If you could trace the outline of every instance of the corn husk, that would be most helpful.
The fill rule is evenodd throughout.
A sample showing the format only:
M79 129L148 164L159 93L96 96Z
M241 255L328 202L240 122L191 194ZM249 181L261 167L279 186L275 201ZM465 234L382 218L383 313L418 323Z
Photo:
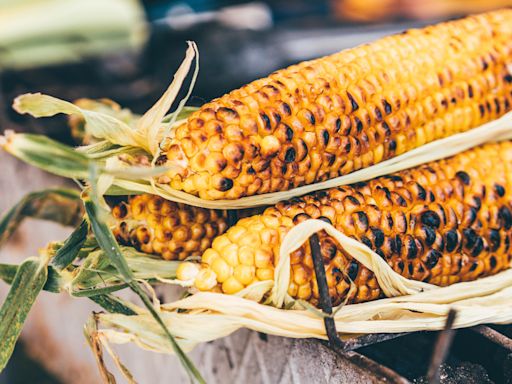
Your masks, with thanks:
M407 279L398 274L378 255L365 245L344 235L331 225L319 220L307 220L293 228L286 236L281 246L279 264L276 270L275 282L260 282L248 287L237 295L229 295L201 291L179 301L161 305L160 310L161 316L173 332L185 351L200 343L226 336L242 327L257 331L286 337L326 339L323 316L287 296L286 292L289 282L289 255L315 233L323 229L334 238L347 253L374 272L387 298L359 304L343 305L334 309L334 319L341 339L368 333L397 333L424 330L438 330L444 327L448 312L451 308L458 310L454 328L461 328L484 323L507 324L512 322L512 269L471 282L464 282L442 287ZM147 312L140 310L136 316L126 316L119 314L99 314L98 318L102 327L98 331L106 342L123 344L131 341L145 349L165 353L171 353L169 346L165 344L165 338ZM266 305L254 300L263 290L272 296L271 305Z

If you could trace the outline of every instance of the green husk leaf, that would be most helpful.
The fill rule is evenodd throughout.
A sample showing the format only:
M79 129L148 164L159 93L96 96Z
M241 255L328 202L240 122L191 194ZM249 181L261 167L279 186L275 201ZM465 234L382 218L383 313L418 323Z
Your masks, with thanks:
M71 264L78 255L81 249L87 238L88 230L88 224L86 220L83 220L81 224L77 227L64 243L61 248L59 248L54 257L51 264L58 270L64 269Z
M56 269L51 266L48 266L48 277L46 282L43 288L43 290L54 293L59 293L61 290L62 281L61 277L59 273ZM12 285L20 265L12 264L0 264L0 280L1 280L10 285Z
M123 281L138 295L154 319L164 331L173 349L190 376L191 380L195 380L200 383L206 383L192 362L182 350L159 315L150 299L134 278L134 276L122 254L121 250L111 231L105 223L100 219L101 215L97 210L102 209L89 198L85 196L84 204L93 231L100 246L109 257Z
M66 226L78 224L83 215L82 203L78 191L67 189L49 189L31 193L23 198L12 208L4 215L0 221L0 245L8 239L22 222L24 218L29 217L57 222Z
M29 258L21 264L17 271L6 299L0 310L0 372L4 369L13 351L17 340L21 332L25 320L36 298L45 285L48 275L48 271L47 267L49 259L48 257L42 257L40 258Z
M102 294L100 295L90 296L89 298L100 306L107 311L111 313L117 313L130 316L132 315L136 315L137 313L123 302L121 299L113 295L107 294Z
M32 134L18 134L6 132L5 139L2 146L8 152L17 158L29 164L54 174L65 177L83 179L87 178L90 159L87 156L74 150L74 149L49 138L45 136Z

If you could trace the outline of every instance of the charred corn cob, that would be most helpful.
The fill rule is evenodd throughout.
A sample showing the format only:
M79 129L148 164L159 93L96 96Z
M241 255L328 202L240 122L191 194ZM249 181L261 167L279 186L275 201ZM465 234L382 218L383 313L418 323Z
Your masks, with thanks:
M124 199L113 206L112 214L115 220L113 232L119 242L125 245L130 245L146 253L161 255L166 260L182 260L189 256L200 255L208 248L215 237L225 232L227 225L227 217L226 212L199 208L167 201L160 197L148 194L143 194Z
M415 30L411 30L323 58L298 64L276 72L206 104L175 130L174 135L161 141L162 154L158 160L159 164L187 164L181 169L160 177L159 182L207 199L234 199L245 196L285 190L343 175L403 153L431 141L473 128L498 117L512 108L512 10L502 10Z
M265 210L263 214L243 219L221 236L217 237L202 256L202 267L195 277L195 288L205 291L212 290L232 294L257 281L273 279L281 242L288 231L296 224L310 218L321 219L333 224L337 229L365 244L386 260L393 270L405 277L443 286L462 281L468 281L496 273L509 267L511 261L510 242L512 234L512 141L498 144L490 144L467 151L448 159L439 161L356 185L341 187L284 202ZM319 234L322 255L324 259L330 293L335 304L342 303L349 291L351 280L355 285L348 302L360 302L378 298L383 294L372 272L345 253L330 236L324 232ZM309 244L305 244L291 255L291 282L287 291L292 297L317 303L318 294ZM178 278L185 280L191 278L192 263L183 263L178 270Z

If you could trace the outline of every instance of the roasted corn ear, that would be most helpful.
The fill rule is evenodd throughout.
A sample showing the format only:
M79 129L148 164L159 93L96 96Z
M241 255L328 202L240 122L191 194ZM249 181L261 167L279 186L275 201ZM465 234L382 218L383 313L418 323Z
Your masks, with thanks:
M512 141L484 145L444 160L434 162L364 183L332 189L282 203L266 209L263 214L242 219L224 234L216 238L202 256L202 267L195 276L192 263L183 263L178 270L178 277L184 280L195 279L195 288L204 291L212 290L233 294L255 282L273 279L281 242L294 225L311 218L324 220L334 225L339 231L365 244L378 254L398 273L407 278L443 286L494 274L509 267L511 260L510 244L512 233ZM382 292L373 273L349 255L326 232L320 232L319 239L327 275L327 283L334 303L367 301L382 297ZM305 244L291 255L291 282L287 291L292 297L317 303L318 293L309 244ZM352 281L356 289L350 289Z
M159 255L168 260L182 260L190 256L199 256L208 248L215 237L224 233L227 228L227 211L204 209L168 201L158 196L146 194L123 198L112 206L112 215L114 219L113 233L121 244L133 246L139 250L147 253Z
M255 81L206 104L175 129L172 136L165 138L160 145L162 152L157 164L177 164L183 167L159 178L159 182L206 199L236 199L241 197L285 190L347 174L398 155L429 142L470 129L497 118L512 108L512 10L506 9L408 31L326 57L292 66Z

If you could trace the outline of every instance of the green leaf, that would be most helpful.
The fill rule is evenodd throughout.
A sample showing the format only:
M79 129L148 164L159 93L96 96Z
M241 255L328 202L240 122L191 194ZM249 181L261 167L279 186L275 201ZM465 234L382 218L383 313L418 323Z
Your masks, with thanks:
M70 178L85 179L88 175L89 158L85 155L74 150L73 148L41 135L29 134L16 134L11 132L6 134L2 145L5 150L22 161L51 173L61 176Z
M29 258L21 264L17 271L6 299L0 310L0 372L4 369L13 351L17 340L21 332L25 320L35 300L39 293L43 288L47 280L48 274L47 266L48 262L48 257L43 258Z
M108 312L113 313L117 313L126 315L130 316L132 315L136 315L137 313L123 303L122 300L115 296L108 294L102 294L100 295L90 296L89 298L93 301L99 305Z
M31 193L23 198L12 208L4 215L0 221L0 245L10 237L21 223L25 217L29 217L57 222L66 226L73 225L77 225L83 217L83 207L78 191L67 189L49 189Z
M86 220L83 220L81 224L77 227L64 243L62 247L58 250L53 259L52 264L56 269L61 270L65 268L70 265L77 256L87 238L88 230L88 224Z
M54 293L59 293L61 290L61 277L58 271L52 267L48 265L48 277L46 282L42 290L48 291ZM10 285L12 284L14 280L19 267L18 265L12 264L0 264L0 279Z

